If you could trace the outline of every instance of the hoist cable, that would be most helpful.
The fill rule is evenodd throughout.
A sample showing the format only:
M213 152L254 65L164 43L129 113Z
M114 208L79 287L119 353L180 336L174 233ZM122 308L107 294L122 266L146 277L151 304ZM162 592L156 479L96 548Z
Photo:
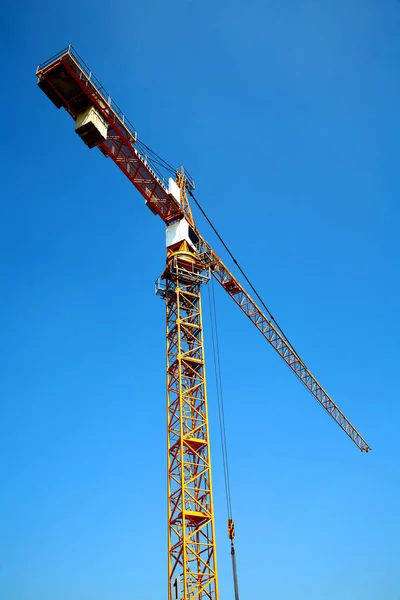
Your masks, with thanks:
M232 518L232 508L230 484L227 446L224 404L223 397L222 374L221 370L217 321L214 283L212 279L211 286L211 293L209 286L208 291L210 315L213 352L217 399L221 442L224 477L226 500L228 519Z
M253 285L248 277L236 259L212 222L203 209L191 190L189 188L188 192L196 204L202 214L210 226L236 266L266 311L272 321L293 352L296 356L301 364L305 367L305 363L302 360L276 320Z
M196 204L202 214L216 235L219 240L242 275L263 307L266 311L270 319L274 324L301 364L306 367L305 363L301 358L273 315L240 265L216 228L202 207L190 188L186 189ZM136 140L136 143L147 150L156 160L156 164L168 171L172 174L176 174L177 170L172 167L171 165L155 152L141 140Z
M234 543L234 527L232 515L232 507L227 445L226 432L224 403L219 345L217 316L215 295L214 282L212 278L211 285L211 293L209 286L208 291L209 302L213 352L217 394L220 431L222 451L224 475L226 500L228 517L228 531L230 539L233 583L235 600L239 600L239 592L238 579L235 548Z
M176 175L176 169L174 168L166 161L149 147L142 141L137 139L136 143L140 148L145 149L148 153L152 155L154 162L158 161L157 163L167 171L168 171L172 174Z

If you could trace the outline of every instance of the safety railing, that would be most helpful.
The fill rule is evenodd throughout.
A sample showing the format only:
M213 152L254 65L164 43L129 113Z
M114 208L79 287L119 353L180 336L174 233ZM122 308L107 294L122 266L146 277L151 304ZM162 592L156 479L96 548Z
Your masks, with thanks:
M67 54L71 56L86 77L94 86L101 95L104 100L116 115L121 122L130 132L135 140L137 137L137 133L135 128L98 79L93 72L81 57L71 44L70 45L38 66L37 72L44 70L52 64Z

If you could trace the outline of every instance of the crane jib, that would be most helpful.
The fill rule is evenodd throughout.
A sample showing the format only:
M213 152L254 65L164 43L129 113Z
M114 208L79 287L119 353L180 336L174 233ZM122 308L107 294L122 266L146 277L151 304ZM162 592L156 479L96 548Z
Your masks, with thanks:
M222 286L268 341L314 397L339 425L358 447L363 452L371 451L370 447L355 428L338 407L300 359L293 349L256 304L219 258L212 250L204 240L202 240L203 247L210 257L211 270L214 277Z

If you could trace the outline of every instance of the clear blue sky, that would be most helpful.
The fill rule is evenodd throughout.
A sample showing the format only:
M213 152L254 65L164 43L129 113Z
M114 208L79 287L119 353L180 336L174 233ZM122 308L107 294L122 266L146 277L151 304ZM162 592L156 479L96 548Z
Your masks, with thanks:
M143 140L174 165L185 164L196 179L198 197L308 365L374 449L364 456L321 409L222 289L217 298L241 597L292 600L398 600L400 596L399 367L399 119L400 3L394 0L172 1L33 3L25 1L4 6L1 22L2 106L0 253L0 360L0 600L158 600L166 597L165 309L152 288L164 265L164 225L145 208L143 199L111 162L82 145L67 114L56 109L35 85L35 66L72 42L134 124ZM212 364L209 359L209 390L221 599L233 598ZM205 293L206 350L211 360L207 297ZM197 221L207 239L221 249L201 219Z

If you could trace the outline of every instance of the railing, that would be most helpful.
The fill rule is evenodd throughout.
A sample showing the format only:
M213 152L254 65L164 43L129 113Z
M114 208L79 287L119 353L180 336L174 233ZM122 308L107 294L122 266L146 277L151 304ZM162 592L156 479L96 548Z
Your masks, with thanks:
M110 108L129 135L134 141L132 144L136 154L142 163L163 188L166 194L168 191L168 178L166 178L160 169L165 168L169 173L171 170L161 164L159 157L155 158L147 154L147 148L144 143L137 139L137 131L92 71L71 44L41 64L37 68L37 74L47 69L51 64L68 55L71 57L81 71L81 76L85 77L91 84L96 91ZM185 184L190 192L194 189L194 180L184 167L179 168L185 178Z
M76 51L71 44L70 45L49 59L38 66L37 71L43 70L57 60L68 54L72 57L88 80L92 83L103 99L109 106L129 132L135 140L137 138L137 134L136 130L122 111L92 71Z

